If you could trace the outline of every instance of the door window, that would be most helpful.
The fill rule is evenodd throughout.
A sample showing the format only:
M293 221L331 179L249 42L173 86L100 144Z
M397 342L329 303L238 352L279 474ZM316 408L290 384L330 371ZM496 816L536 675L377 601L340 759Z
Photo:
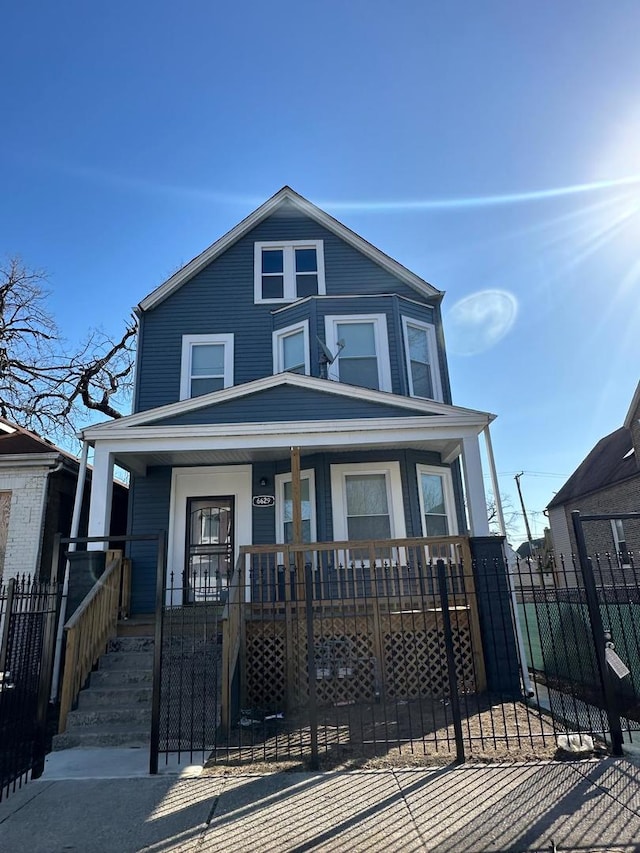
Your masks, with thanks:
M233 567L234 544L233 540L234 520L234 499L230 497L212 497L210 498L189 498L187 502L187 563L185 585L187 592L186 600L192 603L224 600Z

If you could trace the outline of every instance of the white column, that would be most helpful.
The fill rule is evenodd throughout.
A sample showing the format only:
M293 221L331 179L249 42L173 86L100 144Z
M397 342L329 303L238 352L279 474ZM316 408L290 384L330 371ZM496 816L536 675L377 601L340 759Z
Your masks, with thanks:
M465 487L471 532L472 536L486 536L490 535L487 513L487 509L478 436L474 435L462 438L463 450L462 458L465 483Z
M500 534L506 537L506 529L503 510L500 493L490 433L488 424L483 431L485 440L487 456L490 472L493 493Z
M105 542L88 543L88 550L102 550L106 547L110 525L113 485L113 475L114 463L113 454L97 445L94 452L88 532L88 536L94 536L107 535Z

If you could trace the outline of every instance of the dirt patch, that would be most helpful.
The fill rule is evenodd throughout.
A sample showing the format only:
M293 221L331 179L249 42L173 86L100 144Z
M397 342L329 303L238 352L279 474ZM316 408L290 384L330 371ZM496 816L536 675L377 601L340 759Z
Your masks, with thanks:
M318 745L320 770L373 769L423 767L451 764L456 760L456 736L450 702L423 699L377 704L350 705L318 709ZM557 734L567 731L555 724L551 717L519 701L503 702L484 696L461 696L462 738L466 760L489 762L550 760L556 757ZM229 741L214 751L204 769L211 773L279 772L308 769L311 750L311 732L308 715L300 714L281 719L262 720L257 713L245 719L246 725L233 730Z

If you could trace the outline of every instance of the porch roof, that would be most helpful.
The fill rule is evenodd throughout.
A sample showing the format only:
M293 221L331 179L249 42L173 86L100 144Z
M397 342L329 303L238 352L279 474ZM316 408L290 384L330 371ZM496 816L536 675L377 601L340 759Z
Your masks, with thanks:
M283 458L291 446L298 446L303 453L347 451L359 448L373 449L410 448L436 451L448 462L460 454L462 438L478 435L494 418L489 413L357 387L318 378L283 373L87 428L80 434L83 439L110 452L122 467L142 473L150 465L215 465ZM269 391L280 386L287 386L318 394L318 411L325 412L325 419L295 419L281 414L265 422L229 418L229 404L251 397L264 400L265 406L257 411L269 413ZM354 405L377 404L376 416L353 417ZM334 401L330 415L326 405L326 400Z

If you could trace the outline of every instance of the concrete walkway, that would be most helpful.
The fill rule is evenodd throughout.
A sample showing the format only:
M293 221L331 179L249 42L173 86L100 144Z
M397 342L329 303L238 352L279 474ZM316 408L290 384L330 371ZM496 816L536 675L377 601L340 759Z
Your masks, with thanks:
M640 768L625 759L550 764L472 765L428 770L360 771L337 773L282 773L266 775L204 775L198 767L170 767L154 778L146 774L147 751L106 750L71 750L51 755L42 779L29 783L0 804L0 850L4 853L119 853L184 851L206 853L217 851L283 851L299 853L306 851L434 851L452 853L491 851L549 851L581 853L640 853Z

